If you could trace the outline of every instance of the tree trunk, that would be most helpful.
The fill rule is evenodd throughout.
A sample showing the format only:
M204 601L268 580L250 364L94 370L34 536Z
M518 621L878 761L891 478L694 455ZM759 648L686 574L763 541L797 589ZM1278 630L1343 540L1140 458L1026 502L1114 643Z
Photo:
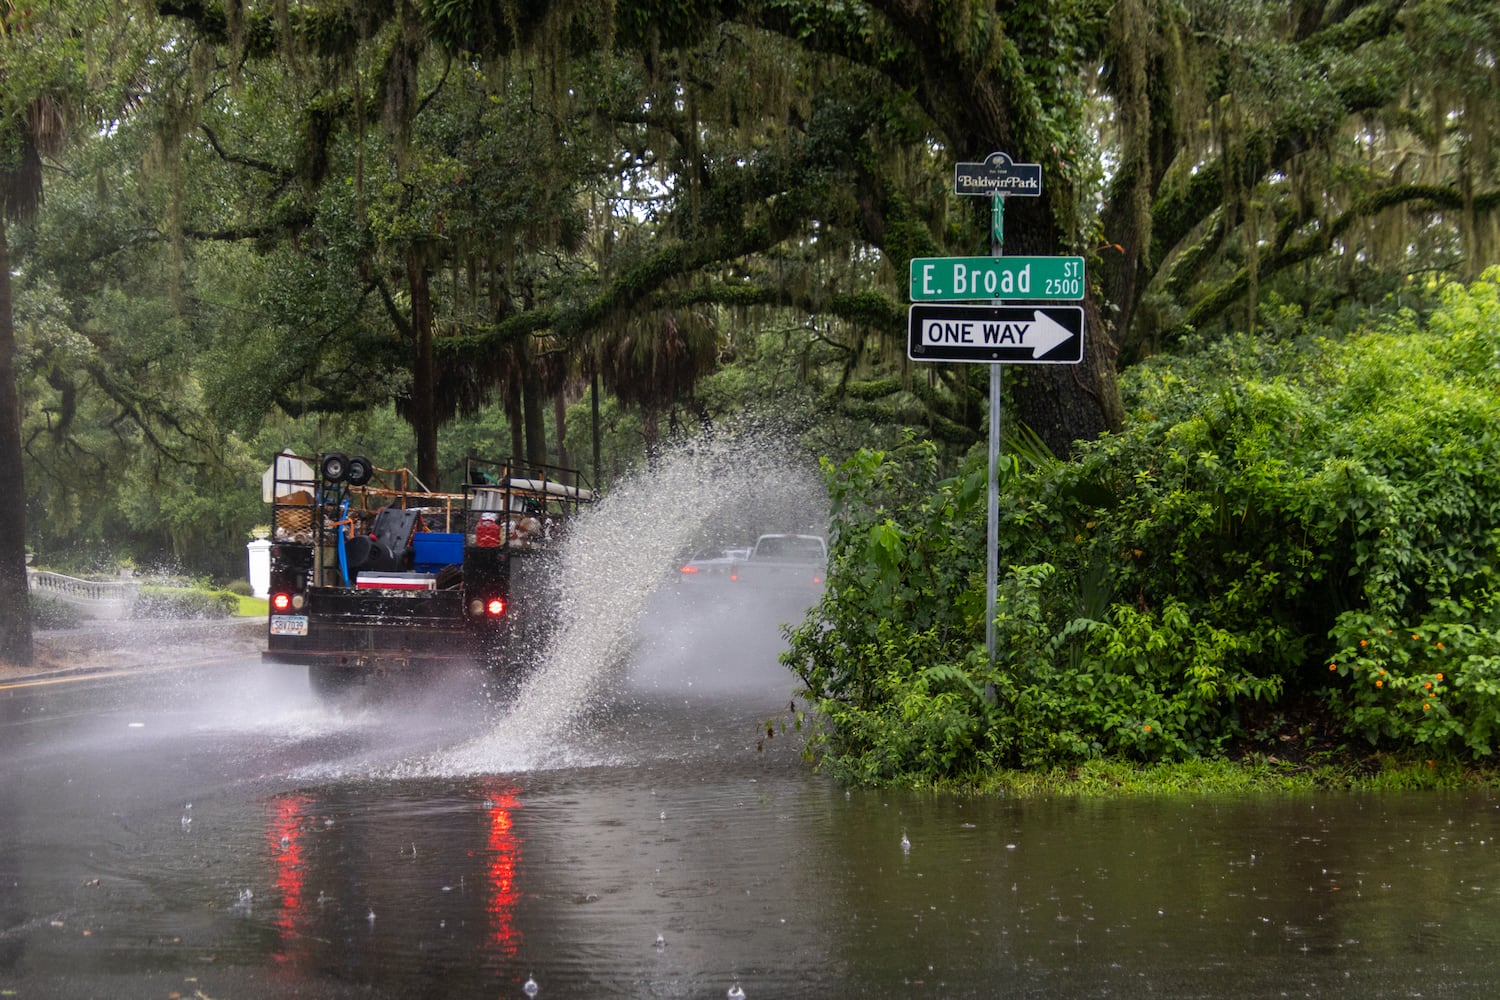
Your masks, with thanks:
M640 407L641 426L647 469L654 472L658 469L661 455L660 440L660 413L656 406L648 403Z
M544 398L540 375L536 368L530 353L529 345L523 340L524 348L519 354L522 383L521 403L524 423L526 452L525 456L527 464L536 467L547 463Z
M0 478L0 509L6 512L4 530L0 532L0 662L27 668L35 662L25 552L26 537L25 494L22 471L21 412L15 369L16 344L11 287L11 264L5 218L0 214L0 467L6 471Z
M557 465L566 468L571 468L572 464L566 445L566 419L567 403L565 390L560 388L553 396L554 421L556 426L556 447Z
M1004 383L1010 400L1006 415L1029 427L1059 458L1067 458L1078 440L1090 440L1119 427L1123 421L1123 404L1119 396L1115 365L1117 354L1114 337L1102 319L1097 298L1090 296L1084 302L1084 357L1079 365L1014 365ZM1004 249L1007 255L1054 256L1062 251L1045 198L1007 198Z
M439 489L441 476L438 461L435 368L433 353L433 318L427 268L419 260L417 251L411 249L406 256L406 270L412 310L411 323L414 340L413 378L410 417L415 437L418 477L430 489Z
M510 434L510 446L509 457L512 462L519 462L525 454L524 429L521 400L522 392L519 371L513 371L508 377L509 383L504 398L504 407Z
M591 407L593 484L596 489L602 486L600 428L601 421L600 410L600 378L596 367L591 376Z

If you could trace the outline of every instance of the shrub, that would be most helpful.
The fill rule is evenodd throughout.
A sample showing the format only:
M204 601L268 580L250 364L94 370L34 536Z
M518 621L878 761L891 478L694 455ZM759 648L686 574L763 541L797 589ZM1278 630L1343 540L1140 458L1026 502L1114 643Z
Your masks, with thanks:
M33 627L40 629L69 629L77 627L83 620L82 614L76 607L49 595L30 593L29 598Z
M238 610L238 599L231 593L197 589L151 586L140 588L133 610L136 617L144 619L208 619L232 616Z
M914 448L902 456L863 451L839 467L824 465L834 503L828 592L808 620L790 633L788 660L829 723L818 748L852 777L872 781L964 774L996 764L1038 766L1098 756L1179 759L1219 752L1240 736L1251 708L1294 696L1320 698L1353 733L1384 746L1484 755L1493 751L1500 714L1500 372L1497 271L1470 288L1451 288L1425 330L1406 321L1342 341L1272 342L1237 336L1190 357L1158 360L1131 368L1123 382L1131 415L1123 432L1085 444L1074 461L1003 462L996 663L984 656L984 469L976 460L958 477L936 483L931 450Z

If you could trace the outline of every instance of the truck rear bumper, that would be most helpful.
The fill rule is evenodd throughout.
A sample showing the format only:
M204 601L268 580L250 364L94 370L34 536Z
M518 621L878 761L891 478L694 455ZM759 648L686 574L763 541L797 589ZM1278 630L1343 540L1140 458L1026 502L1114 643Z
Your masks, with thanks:
M299 649L267 649L260 654L263 663L333 668L360 673L385 674L417 673L475 666L483 659L470 649L453 652L354 653L345 651Z
M498 631L467 626L461 619L438 625L415 626L316 618L307 619L301 635L278 633L274 624L261 657L263 662L326 667L377 674L414 672L475 664L484 660L484 652L501 638Z

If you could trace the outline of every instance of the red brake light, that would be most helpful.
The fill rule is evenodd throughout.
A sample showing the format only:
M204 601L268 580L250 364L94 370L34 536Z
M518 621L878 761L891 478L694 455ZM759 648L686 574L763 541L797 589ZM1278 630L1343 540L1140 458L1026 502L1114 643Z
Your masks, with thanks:
M690 565L682 566L681 572L684 574L695 574L699 572L698 567Z
M498 597L493 597L488 600L485 605L485 611L489 616L496 617L501 616L505 610L505 603L503 599Z
M291 605L291 595L287 593L275 593L271 599L271 604L272 608L278 611L284 611L289 609Z

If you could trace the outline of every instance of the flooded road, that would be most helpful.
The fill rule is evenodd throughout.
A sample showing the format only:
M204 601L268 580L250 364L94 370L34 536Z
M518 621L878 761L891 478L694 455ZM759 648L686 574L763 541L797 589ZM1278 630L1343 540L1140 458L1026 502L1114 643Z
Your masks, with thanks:
M23 997L525 997L528 981L540 997L759 997L1488 997L1500 973L1493 929L1500 925L1500 811L1490 798L1435 794L1108 802L973 800L841 789L805 768L796 731L783 731L791 679L742 640L707 657L701 632L650 635L563 733L539 745L521 719L454 692L338 713L314 702L299 671L245 662L112 679L0 702L0 995Z

